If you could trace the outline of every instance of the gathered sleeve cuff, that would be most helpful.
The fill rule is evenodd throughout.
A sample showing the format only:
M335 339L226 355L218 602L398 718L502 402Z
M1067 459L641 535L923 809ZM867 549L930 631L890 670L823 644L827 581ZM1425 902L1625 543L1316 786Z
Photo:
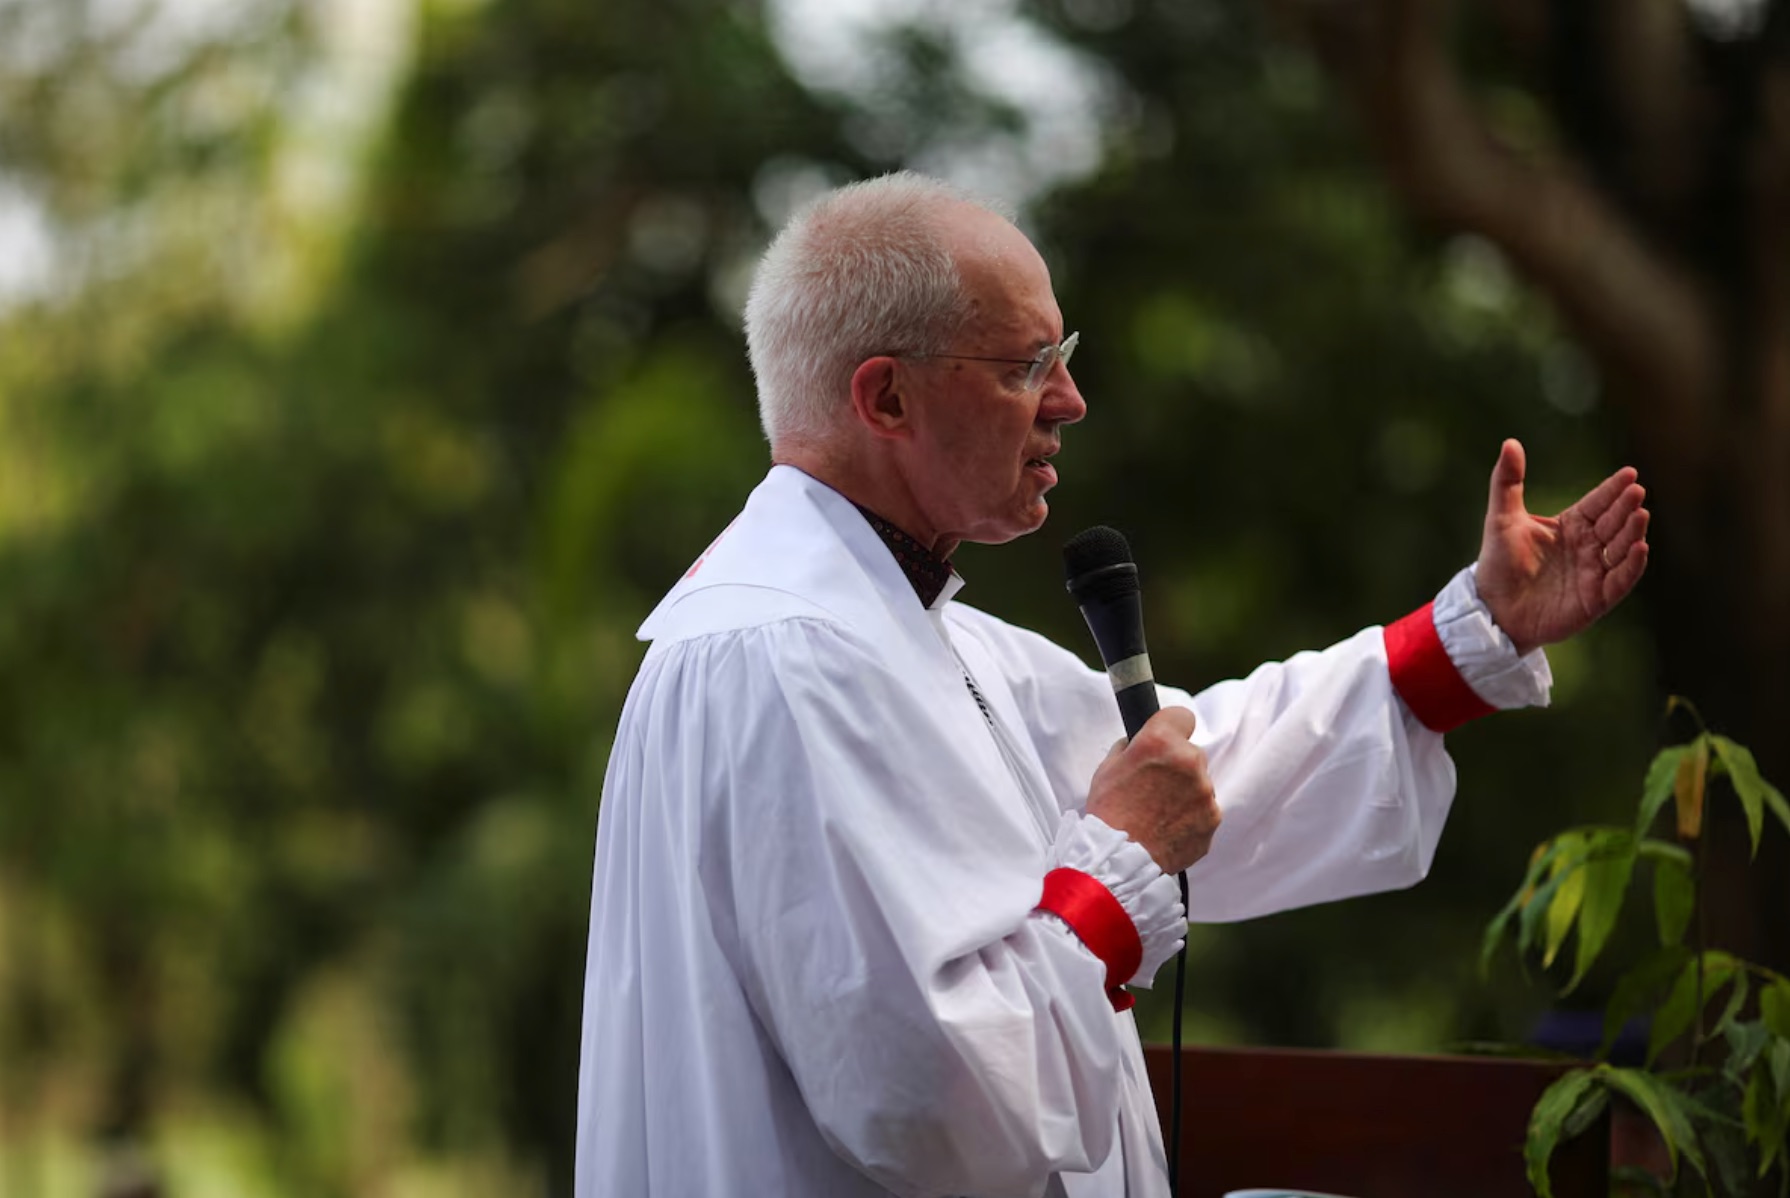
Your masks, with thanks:
M1130 985L1147 988L1157 969L1182 946L1187 918L1174 880L1162 871L1142 845L1093 816L1069 811L1060 822L1052 852L1054 867L1047 873L1038 909L1061 920L1107 967L1106 990L1115 1011L1128 1009L1135 1000L1122 987Z
M1475 567L1470 566L1456 574L1432 602L1384 628L1385 647L1393 686L1420 723L1435 732L1445 732L1498 709L1547 705L1552 679L1545 653L1538 649L1520 657L1509 637L1497 626L1475 587Z
M1458 572L1434 600L1434 621L1438 635L1451 660L1471 688L1495 709L1548 705L1552 681L1551 671L1545 652L1539 648L1519 657L1509 636L1497 626L1476 588L1476 565L1471 565Z

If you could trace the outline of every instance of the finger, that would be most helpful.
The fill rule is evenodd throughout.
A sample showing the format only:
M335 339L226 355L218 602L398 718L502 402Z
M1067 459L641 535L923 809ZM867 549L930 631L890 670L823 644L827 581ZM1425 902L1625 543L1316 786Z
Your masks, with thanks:
M1513 438L1502 443L1499 457L1492 471L1488 504L1488 518L1522 516L1526 511L1523 500L1523 486L1526 473L1526 454L1520 442Z
M1645 570L1650 551L1648 543L1640 539L1630 546L1623 558L1603 576L1603 597L1606 607L1613 606L1624 598L1636 586Z
M1605 514L1631 484L1635 483L1638 473L1633 467L1623 467L1599 484L1573 505L1572 509L1589 522L1595 523Z
M1605 559L1614 565L1622 562L1633 545L1644 540L1647 527L1650 521L1650 513L1644 508L1630 512L1623 523L1607 541L1604 546Z
M1645 497L1645 489L1638 484L1632 484L1622 490L1604 513L1594 519L1593 530L1600 544L1610 545L1625 526L1631 515L1640 509ZM1612 546L1610 554L1612 560L1616 559L1616 551Z
M1161 709L1148 720L1140 732L1153 730L1159 734L1183 741L1190 739L1196 726L1196 721L1193 711L1184 707L1172 706Z

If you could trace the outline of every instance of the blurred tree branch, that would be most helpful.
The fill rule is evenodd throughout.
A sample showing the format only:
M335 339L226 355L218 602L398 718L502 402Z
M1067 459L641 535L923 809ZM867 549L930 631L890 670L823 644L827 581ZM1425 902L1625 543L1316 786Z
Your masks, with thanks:
M1551 297L1597 358L1621 378L1654 380L1654 385L1621 396L1644 409L1637 415L1695 462L1708 452L1709 401L1722 382L1721 338L1711 298L1694 274L1648 239L1643 229L1595 184L1584 164L1561 155L1514 148L1498 136L1469 96L1448 43L1446 0L1386 0L1341 4L1330 0L1273 0L1282 20L1297 28L1357 111L1380 153L1389 178L1419 215L1439 226L1480 235L1496 244ZM1517 3L1532 37L1540 31L1533 4Z

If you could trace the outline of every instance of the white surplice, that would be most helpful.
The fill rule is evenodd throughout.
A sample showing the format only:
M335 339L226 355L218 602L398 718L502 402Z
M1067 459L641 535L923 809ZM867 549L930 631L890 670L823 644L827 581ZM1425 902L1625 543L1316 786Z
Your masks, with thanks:
M1045 872L1062 865L1092 874L1122 901L1145 942L1141 985L1174 950L1183 927L1177 889L1139 846L1081 811L1095 767L1122 732L1107 677L1049 641L953 600L959 579L926 609L887 549L849 500L791 467L775 467L731 525L639 630L652 643L620 718L600 810L585 993L576 1162L576 1198L855 1198L886 1195L1166 1196L1164 1154L1133 1017L1108 1003L1103 965L1056 916L1034 912ZM1420 726L1391 689L1381 631L1372 627L1320 653L1303 653L1193 695L1162 687L1162 702L1192 707L1224 818L1209 855L1190 871L1192 920L1231 920L1415 883L1427 870L1455 789L1441 736ZM1435 621L1451 659L1494 706L1546 701L1546 659L1519 659L1488 618L1466 570L1436 600Z

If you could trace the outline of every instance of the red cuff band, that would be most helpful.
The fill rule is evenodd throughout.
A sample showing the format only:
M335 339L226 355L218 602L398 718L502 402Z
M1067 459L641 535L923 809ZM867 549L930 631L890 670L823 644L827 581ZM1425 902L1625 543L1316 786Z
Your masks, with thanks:
M1115 1011L1127 1010L1134 1004L1134 998L1121 987L1136 974L1142 963L1142 943L1134 924L1118 899L1096 878L1075 869L1059 868L1047 873L1037 909L1048 911L1062 918L1083 942L1107 967L1107 995Z
M1392 685L1418 720L1433 732L1444 733L1496 710L1471 689L1450 659L1435 628L1431 603L1384 627L1383 632Z

